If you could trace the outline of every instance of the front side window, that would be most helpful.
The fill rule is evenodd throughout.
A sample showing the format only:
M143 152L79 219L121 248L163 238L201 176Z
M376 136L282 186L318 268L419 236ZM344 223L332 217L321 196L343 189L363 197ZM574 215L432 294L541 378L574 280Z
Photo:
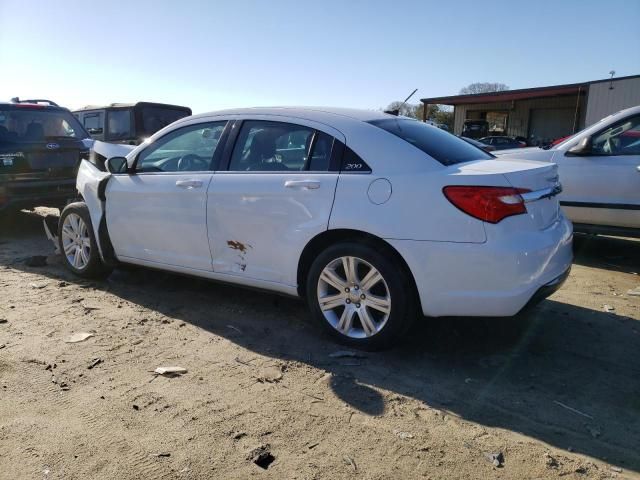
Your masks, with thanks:
M212 169L212 162L213 156L227 122L210 122L187 126L171 132L160 138L139 154L136 164L136 172L168 172L191 171L208 171Z
M387 119L375 120L368 122L404 140L446 166L476 160L491 159L493 156L461 139L439 128L427 125L419 121L401 118L391 118Z
M598 134L594 135L592 142L592 155L640 155L640 115L636 115L622 120L614 124Z
M112 110L107 112L107 138L110 140L123 140L131 138L133 135L131 127L131 111L128 109L121 109L119 110Z
M315 133L313 128L288 123L264 121L245 121L238 136L229 167L229 171L289 171L318 170L327 171L329 164L329 160L333 138L320 132Z

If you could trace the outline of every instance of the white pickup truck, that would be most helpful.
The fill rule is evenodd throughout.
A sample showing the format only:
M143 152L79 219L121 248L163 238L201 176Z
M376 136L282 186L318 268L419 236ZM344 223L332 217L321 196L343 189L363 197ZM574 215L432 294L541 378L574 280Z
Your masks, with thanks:
M599 234L640 237L640 105L620 111L605 118L550 148L533 147L491 152L498 157L506 159L516 158L557 163L563 191L559 198L566 215L574 224L575 231Z

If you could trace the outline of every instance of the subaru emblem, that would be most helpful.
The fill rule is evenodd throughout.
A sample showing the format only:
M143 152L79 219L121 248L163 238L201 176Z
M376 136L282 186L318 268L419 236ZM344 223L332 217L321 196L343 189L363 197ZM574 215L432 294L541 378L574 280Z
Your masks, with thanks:
M59 144L55 143L47 143L46 146L47 149L52 150L57 149L61 146Z

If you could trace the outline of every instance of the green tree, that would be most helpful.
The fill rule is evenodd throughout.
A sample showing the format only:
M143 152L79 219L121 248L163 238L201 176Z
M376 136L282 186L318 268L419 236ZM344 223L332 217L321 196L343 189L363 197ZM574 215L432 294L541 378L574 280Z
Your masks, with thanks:
M493 82L476 82L462 88L459 92L461 95L472 94L486 93L504 91L510 89L506 84Z

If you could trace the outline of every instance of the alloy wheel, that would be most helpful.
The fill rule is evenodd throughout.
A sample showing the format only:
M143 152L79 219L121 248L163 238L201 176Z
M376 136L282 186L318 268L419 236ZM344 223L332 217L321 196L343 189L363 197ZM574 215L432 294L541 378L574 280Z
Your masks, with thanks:
M350 338L364 338L373 336L380 332L387 322L391 312L391 297L388 285L380 272L372 265L361 258L350 256L344 256L332 260L322 271L318 280L317 297L320 308L325 318L330 325L342 334Z
M71 213L65 217L62 228L62 244L65 256L70 265L79 270L83 269L89 264L91 251L91 242L87 224L84 221L80 216L74 213Z

